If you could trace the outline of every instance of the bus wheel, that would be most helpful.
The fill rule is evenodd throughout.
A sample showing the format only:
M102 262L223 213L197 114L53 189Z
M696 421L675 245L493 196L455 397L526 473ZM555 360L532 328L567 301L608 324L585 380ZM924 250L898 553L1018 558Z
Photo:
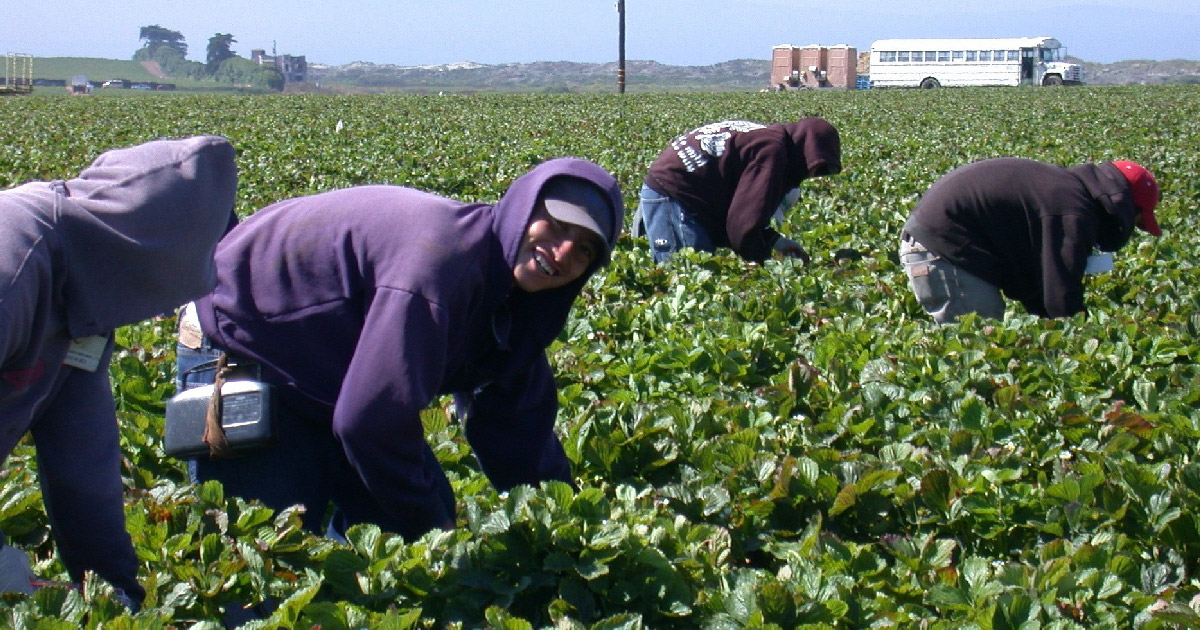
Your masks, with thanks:
M1063 79L1058 75L1049 75L1044 77L1043 84L1045 86L1059 86L1063 85Z
M940 83L937 79L930 77L923 79L919 86L922 89L935 89L940 87Z

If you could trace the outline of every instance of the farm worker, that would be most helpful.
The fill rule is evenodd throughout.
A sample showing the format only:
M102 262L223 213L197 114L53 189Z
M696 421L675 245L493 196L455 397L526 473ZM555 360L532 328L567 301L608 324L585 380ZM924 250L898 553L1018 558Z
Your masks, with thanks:
M834 126L822 118L811 117L795 122L769 125L737 120L708 124L676 137L650 166L642 188L634 231L644 228L655 262L665 262L673 252L685 247L711 252L720 247L730 247L741 258L759 263L776 253L809 262L808 254L799 243L778 233L770 224L773 217L782 218L782 212L798 199L801 180L841 172L840 137Z
M142 601L145 592L136 579L138 562L125 526L118 427L108 374L114 328L166 312L212 289L215 279L213 253L218 239L236 220L233 210L237 176L233 147L221 137L195 137L181 140L160 140L104 153L72 180L29 183L0 192L0 405L0 451L6 456L28 430L32 435L43 498L60 557L76 583L91 569L120 590L134 608ZM29 585L21 576L23 563L6 546L0 583Z
M1158 237L1162 234L1154 213L1160 193L1154 176L1144 166L1126 161L1087 163L1069 168L1021 158L995 158L963 166L940 178L922 197L903 228L899 254L919 303L938 323L948 323L968 312L1002 320L1005 309L1002 294L1021 303L1028 312L1045 317L1065 317L1084 311L1083 278L1093 251L1114 252L1127 243L1136 227Z
M420 413L443 395L452 394L480 468L499 490L550 480L572 481L569 462L553 430L557 412L557 390L545 349L562 329L575 299L592 273L607 263L623 222L622 198L615 179L601 167L582 159L560 158L542 163L515 180L497 204L466 203L399 186L360 186L282 201L260 210L229 233L217 247L217 288L183 312L178 360L180 390L213 381L213 360L223 352L235 363L251 366L277 395L278 442L228 458L204 455L189 462L195 480L220 480L228 493L257 500L276 509L303 503L306 528L338 537L352 524L368 522L411 539L431 529L455 527L455 503L451 486L425 439ZM331 501L335 510L327 526L323 521Z

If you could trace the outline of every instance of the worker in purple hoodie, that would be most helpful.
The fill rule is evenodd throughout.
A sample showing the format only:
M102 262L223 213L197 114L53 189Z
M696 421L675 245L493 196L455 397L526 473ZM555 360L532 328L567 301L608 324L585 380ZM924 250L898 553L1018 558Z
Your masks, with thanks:
M136 578L138 564L125 526L118 428L108 374L114 328L166 312L212 289L216 275L212 257L217 240L236 220L233 209L237 175L233 147L220 137L197 137L180 140L161 140L104 153L73 180L29 183L0 192L0 453L7 455L27 431L32 435L45 507L62 561L76 583L92 570L124 593L127 603L136 608L145 595ZM7 590L32 591L27 554L7 545L0 552L0 582Z
M759 263L776 253L809 262L809 255L798 242L782 235L769 225L799 198L799 184L805 179L841 172L840 139L836 128L823 118L811 117L797 122L767 125L738 120L708 124L676 137L651 165L644 181L634 228L636 236L644 227L654 261L662 263L682 247L711 252L720 247L730 247L740 258Z
M554 431L558 391L544 350L563 328L573 302L592 273L607 262L622 225L623 203L615 178L597 165L580 159L562 158L544 162L517 179L495 205L461 202L405 187L377 185L348 188L279 202L249 217L220 242L217 251L218 282L214 291L185 310L180 329L179 389L214 381L215 359L248 367L275 391L278 441L225 459L214 451L188 463L197 481L219 479L227 492L279 509L302 503L306 528L339 536L352 524L369 522L411 539L433 528L455 527L454 492L424 437L420 413L443 395L452 393L469 442L484 473L499 490L550 480L573 482L569 462ZM332 502L332 522L323 521Z

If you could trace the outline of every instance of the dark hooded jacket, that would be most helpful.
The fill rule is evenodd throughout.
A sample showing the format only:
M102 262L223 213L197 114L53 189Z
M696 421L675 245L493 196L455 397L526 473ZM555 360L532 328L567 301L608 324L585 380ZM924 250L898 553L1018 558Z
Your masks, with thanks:
M924 194L903 229L932 252L1001 289L1006 296L1022 303L1028 312L1047 317L1066 317L1084 310L1083 274L1091 250L1116 251L1130 239L1138 211L1131 198L1128 182L1110 162L1084 164L1069 168L1021 158L998 158L973 163L946 174Z
M822 118L807 118L797 122L766 125L745 121L726 121L702 126L674 139L652 164L645 178L648 187L681 203L706 230L717 247L729 246L744 259L758 262L767 259L779 234L769 226L770 220L786 193L808 178L841 172L840 139L834 126Z
M420 412L440 395L453 394L466 421L466 436L488 478L501 490L545 480L571 481L569 462L553 430L557 412L557 391L544 350L563 328L573 302L598 263L581 278L564 287L529 294L514 287L512 272L542 187L553 177L576 177L598 186L612 203L614 235L619 232L623 206L616 180L601 168L583 160L564 158L545 162L516 180L496 205L459 202L412 189L393 186L363 186L283 201L261 210L232 231L217 248L218 288L196 303L202 331L219 347L262 363L266 380L280 387L281 397L297 415L328 424L339 440L347 460L382 507L415 534L453 522L453 508L440 501L435 480L429 478Z
M105 153L73 180L28 183L0 193L0 403L0 453L7 455L26 431L31 431L37 451L42 494L61 555L74 580L82 580L85 570L93 570L140 602L143 592L136 580L136 561L124 521L119 439L108 374L113 329L172 309L212 288L215 277L212 257L216 242L232 223L236 176L233 147L221 137L197 137L183 140L162 140ZM73 339L91 338L90 361L68 357Z

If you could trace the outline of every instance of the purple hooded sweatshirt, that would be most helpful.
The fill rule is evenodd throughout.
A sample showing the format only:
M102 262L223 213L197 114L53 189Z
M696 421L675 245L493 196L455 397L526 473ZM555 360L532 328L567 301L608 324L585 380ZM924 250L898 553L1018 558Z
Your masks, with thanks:
M420 412L441 395L453 394L466 423L466 436L488 478L501 490L545 480L571 481L570 465L553 430L557 412L557 391L544 349L559 334L584 283L606 255L574 283L530 294L513 287L513 269L541 189L552 178L574 176L603 190L612 207L612 234L619 233L624 211L616 180L595 163L565 157L543 163L516 180L496 206L455 201L412 189L393 186L362 186L283 201L263 209L234 229L217 247L218 285L212 294L196 302L202 330L218 347L261 362L265 380L280 387L280 397L295 414L329 425L349 463L384 510L407 527L406 536L454 524L453 508L440 501L424 460L426 451Z
M674 139L649 168L645 181L649 188L682 204L706 230L717 248L727 246L744 259L757 262L767 259L779 234L769 226L770 220L786 193L808 178L841 172L840 138L834 126L824 119L814 117L791 123L765 125L747 121L725 121L702 126Z
M85 570L93 570L140 603L144 593L136 580L137 563L124 522L119 439L107 368L114 328L165 312L211 289L215 278L212 256L216 243L232 222L236 177L233 147L220 137L198 137L182 140L162 140L104 153L74 180L30 183L0 192L0 410L0 453L7 455L26 431L32 431L45 506L62 558L74 581L82 580Z

